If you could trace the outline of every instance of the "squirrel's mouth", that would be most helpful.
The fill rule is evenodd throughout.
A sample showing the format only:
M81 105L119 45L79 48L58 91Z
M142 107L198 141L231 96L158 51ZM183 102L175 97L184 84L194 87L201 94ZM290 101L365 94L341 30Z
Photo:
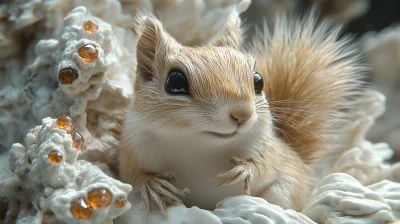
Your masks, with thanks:
M226 134L222 133L213 132L209 131L206 131L205 133L213 135L219 138L223 138L225 139L230 138L236 135L237 133L237 131L235 131L231 133Z

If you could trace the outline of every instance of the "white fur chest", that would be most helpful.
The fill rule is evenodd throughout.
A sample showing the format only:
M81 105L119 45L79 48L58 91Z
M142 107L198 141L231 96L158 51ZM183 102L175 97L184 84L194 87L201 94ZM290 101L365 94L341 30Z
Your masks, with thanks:
M157 138L147 140L146 150L142 149L135 155L140 155L141 164L144 169L155 172L173 172L176 176L178 182L172 183L181 189L186 187L190 189L191 193L186 196L181 198L186 206L197 206L204 209L214 209L216 204L223 199L230 196L245 194L244 189L244 183L240 183L229 187L214 187L224 179L210 180L213 176L223 171L228 171L234 167L228 160L233 156L245 159L246 149L244 146L250 144L227 144L223 145L219 144L205 144L195 139L169 138L171 139ZM264 181L263 183L256 179L252 183L252 195L261 195L261 188L268 184Z

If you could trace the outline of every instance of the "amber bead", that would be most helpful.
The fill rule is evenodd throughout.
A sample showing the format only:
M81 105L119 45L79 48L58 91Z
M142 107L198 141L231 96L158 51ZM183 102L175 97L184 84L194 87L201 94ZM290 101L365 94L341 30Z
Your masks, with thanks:
M69 84L73 83L77 78L78 80L78 74L76 70L71 68L63 68L58 74L58 79L61 84Z
M92 210L91 209L83 198L76 198L71 201L70 207L70 211L73 216L78 219L88 219L90 218L92 214Z
M67 115L60 116L62 117L57 118L56 123L56 127L65 131L69 134L73 133L74 129L74 123L72 119Z
M121 199L116 200L115 204L117 208L121 208L125 206L127 202L125 199L121 198Z
M90 207L94 209L100 208L104 208L110 205L112 200L112 196L109 190L105 188L96 188L87 193L87 199Z
M56 150L52 150L48 155L48 158L50 162L54 164L59 163L62 161L63 157L62 153L61 152Z
M84 139L80 133L76 130L72 133L72 138L73 142L72 147L79 151L80 149L81 151L81 148L84 142Z
M97 59L98 53L96 49L93 45L88 44L83 46L78 49L78 54L83 61L87 63L90 63Z
M98 30L98 26L95 21L89 20L88 20L83 23L83 30L89 35L93 34L94 33Z

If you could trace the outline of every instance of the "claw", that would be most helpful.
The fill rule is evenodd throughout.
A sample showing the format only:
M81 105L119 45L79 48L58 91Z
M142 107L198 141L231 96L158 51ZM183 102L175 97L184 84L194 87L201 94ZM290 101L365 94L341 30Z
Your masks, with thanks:
M149 214L151 214L151 207L150 203L151 199L149 193L147 189L147 187L142 187L141 192L142 199L143 199L145 203Z
M231 185L236 184L243 181L247 178L248 174L246 172L242 172L240 173L239 173L234 177L233 178L222 182L217 185L217 187L223 186L227 186Z
M190 193L189 189L185 188L181 190L177 188L169 182L175 179L175 175L169 172L161 174L149 174L150 176L146 183L142 186L141 191L141 195L148 209L149 214L151 214L151 200L153 199L156 203L159 208L160 208L162 215L166 217L167 215L166 205L163 197L168 198L175 204L181 204L182 202L178 197L173 194L184 196Z
M155 182L151 184L154 186L154 190L163 196L169 198L175 203L182 203L182 201L172 194L170 191L172 191L172 189L170 189L164 185L164 186L156 180L153 181ZM164 183L166 184L170 184L173 187L169 182ZM183 194L182 196L184 196Z
M164 202L160 196L159 193L153 190L148 186L147 187L149 192L151 196L155 201L157 205L160 209L163 215L167 215L166 206Z
M166 189L168 191L170 191L176 194L183 196L185 196L185 192L182 190L178 189L169 182L165 180L161 179L154 179L154 181L158 184L162 185L162 187ZM185 189L187 189L186 187Z
M216 185L216 187L228 186L239 183L243 181L244 181L245 187L244 185L244 190L246 194L250 195L250 185L252 173L251 167L249 163L243 161L236 157L231 157L230 162L235 166L230 170L219 173L211 178L211 179L224 178L228 178L228 180L223 181Z

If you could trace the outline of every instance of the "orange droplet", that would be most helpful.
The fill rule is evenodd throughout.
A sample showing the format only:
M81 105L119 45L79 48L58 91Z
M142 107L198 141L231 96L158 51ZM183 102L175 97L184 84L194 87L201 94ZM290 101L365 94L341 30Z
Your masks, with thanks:
M70 207L70 211L75 218L80 219L88 219L91 217L92 213L92 212L91 208L87 205L86 201L82 198L76 198L71 201Z
M116 200L115 204L117 208L121 208L125 206L127 202L125 199L121 198L121 199Z
M79 151L80 149L81 151L81 148L84 142L84 138L81 135L77 130L73 130L75 131L72 134L72 138L73 142L72 147Z
M95 21L90 20L88 20L83 23L83 28L85 32L89 35L90 35L97 31L98 30L98 26Z
M73 83L77 78L78 80L78 74L76 70L71 68L63 68L58 74L58 79L61 84L69 84Z
M91 190L87 195L87 199L90 207L95 209L100 208L104 208L110 205L112 200L112 196L109 190L105 188L98 188Z
M60 116L62 117L57 118L56 123L56 127L65 131L69 134L71 134L74 130L74 123L72 119L67 115Z
M54 164L59 163L62 161L63 157L62 153L61 152L56 150L52 150L48 155L48 158L50 162Z
M88 44L83 46L78 49L78 54L84 62L89 63L90 63L97 59L98 53L96 49L93 45Z

